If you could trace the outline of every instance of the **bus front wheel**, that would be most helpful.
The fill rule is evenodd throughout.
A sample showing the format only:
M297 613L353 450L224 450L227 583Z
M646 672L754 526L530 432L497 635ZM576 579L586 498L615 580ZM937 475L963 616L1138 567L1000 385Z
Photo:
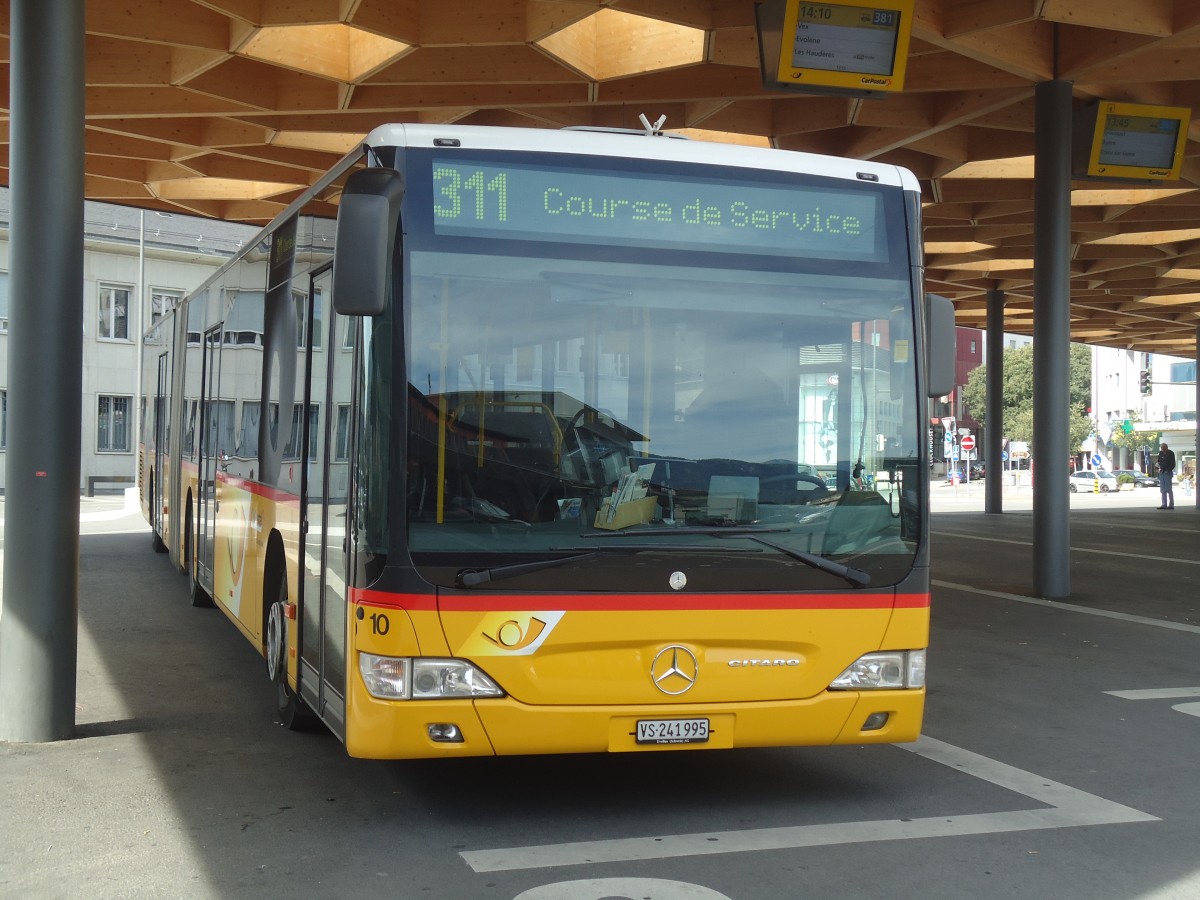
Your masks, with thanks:
M303 701L290 687L287 680L288 628L286 579L281 579L278 597L270 606L267 612L264 632L265 656L268 675L276 688L277 710L282 725L291 730L308 730L315 726L316 717Z

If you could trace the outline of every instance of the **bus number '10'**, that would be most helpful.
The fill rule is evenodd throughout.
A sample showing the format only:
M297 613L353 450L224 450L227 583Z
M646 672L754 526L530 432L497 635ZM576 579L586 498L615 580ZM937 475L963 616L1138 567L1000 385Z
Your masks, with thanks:
M489 221L489 212L495 215L495 221L507 222L507 173L500 172L488 180L483 170L477 170L466 177L457 169L445 166L436 166L433 172L434 183L436 187L435 214L437 218L457 220L464 215L476 222Z

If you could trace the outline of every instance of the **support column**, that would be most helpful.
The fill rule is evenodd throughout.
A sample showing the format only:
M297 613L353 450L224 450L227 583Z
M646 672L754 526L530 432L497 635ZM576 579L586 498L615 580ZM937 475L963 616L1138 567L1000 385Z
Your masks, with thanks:
M74 732L77 637L82 351L84 74L84 0L10 0L10 177L12 209L8 362L8 445L6 466L4 591L0 622L0 740L38 742L69 738Z
M985 483L985 513L999 514L1003 512L1002 491L1005 472L1001 461L1004 426L1003 411L1003 389L1004 367L1003 345L1004 325L1004 291L995 288L987 293L986 348L986 420L984 457L987 461L987 473Z
M1034 345L1034 539L1033 592L1044 599L1065 599L1070 593L1068 461L1071 449L1068 445L1070 326L1069 310L1070 296L1070 220L1072 88L1070 81L1058 80L1037 84L1035 95Z

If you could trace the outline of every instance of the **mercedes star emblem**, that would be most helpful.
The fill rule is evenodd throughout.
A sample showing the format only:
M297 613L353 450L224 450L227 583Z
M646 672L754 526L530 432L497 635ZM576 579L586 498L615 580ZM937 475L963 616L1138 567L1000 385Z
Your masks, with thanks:
M651 665L651 677L654 684L663 694L674 695L683 694L692 688L697 680L699 667L697 658L693 652L681 645L670 645L659 651L654 658Z

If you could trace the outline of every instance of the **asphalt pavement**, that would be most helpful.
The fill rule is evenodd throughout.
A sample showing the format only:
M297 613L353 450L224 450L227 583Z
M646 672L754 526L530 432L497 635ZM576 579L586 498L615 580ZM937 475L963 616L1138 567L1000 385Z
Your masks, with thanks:
M1004 515L983 513L983 484L933 486L934 603L925 734L916 745L388 763L352 760L328 733L291 734L273 721L273 696L258 655L218 612L189 606L186 579L150 548L149 530L120 496L82 500L77 738L48 744L0 744L0 898L372 897L525 900L839 898L848 896L1182 900L1200 897L1200 780L1194 776L1200 756L1200 512L1182 495L1175 513L1158 511L1156 490L1071 496L1071 598L1053 604L1031 596L1032 492L1006 488Z

